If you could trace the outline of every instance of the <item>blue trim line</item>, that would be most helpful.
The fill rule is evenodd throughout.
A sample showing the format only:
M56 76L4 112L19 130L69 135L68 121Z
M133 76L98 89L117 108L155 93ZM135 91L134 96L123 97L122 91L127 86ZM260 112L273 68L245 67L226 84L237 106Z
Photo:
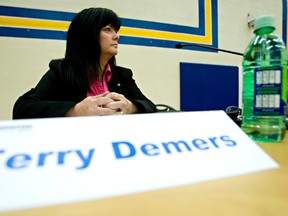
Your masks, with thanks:
M34 9L22 8L6 6L0 6L0 15L5 16L23 17L28 18L48 19L51 20L71 21L74 18L75 14L76 13L66 12L61 12L38 9Z
M282 21L283 19L282 24L282 37L284 42L287 48L287 0L282 0Z
M140 38L128 36L121 36L119 42L120 44L135 45L147 46L158 47L171 48L175 49L176 44L182 43L182 41L172 41L156 39ZM190 46L192 47L184 47L181 49L194 50L206 52L218 52L215 50L205 49L205 48L194 46ZM211 47L214 47L212 44Z
M197 27L191 27L182 25L170 24L162 23L151 21L136 20L132 19L124 18L120 18L121 22L121 26L138 28L143 29L153 30L166 31L181 33L184 33L196 35L204 35L205 31L205 27L204 29L202 25L201 28Z
M218 4L217 0L215 1L213 1L212 10L212 47L218 48Z
M204 0L202 1L199 0L198 3L198 9L199 7L198 14L199 12L198 17L198 25L199 33L197 34L202 35L204 36L205 34L205 5ZM213 6L213 2L211 6L212 8ZM218 1L216 0L215 0L216 2ZM213 12L213 9L212 10Z
M45 30L34 29L16 28L4 27L0 27L0 34L1 36L12 37L28 38L47 39L66 40L66 38L67 32L63 31Z

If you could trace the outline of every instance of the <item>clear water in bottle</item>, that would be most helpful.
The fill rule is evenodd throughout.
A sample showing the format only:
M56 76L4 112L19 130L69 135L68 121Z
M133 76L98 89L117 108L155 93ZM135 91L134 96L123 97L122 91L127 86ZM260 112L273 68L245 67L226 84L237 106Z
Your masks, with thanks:
M263 16L255 19L254 30L254 36L245 51L242 64L243 68L243 107L242 123L241 127L248 135L252 139L259 142L278 142L283 140L286 132L285 117L287 110L286 106L287 102L286 90L287 74L287 51L285 45L280 37L275 33L274 16Z

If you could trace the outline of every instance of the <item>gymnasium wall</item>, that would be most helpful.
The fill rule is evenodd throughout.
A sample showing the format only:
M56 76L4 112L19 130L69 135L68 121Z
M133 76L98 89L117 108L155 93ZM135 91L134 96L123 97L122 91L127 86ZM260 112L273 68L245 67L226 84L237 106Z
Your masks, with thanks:
M253 29L248 24L249 18L269 14L274 15L276 22L276 32L287 42L287 0L189 0L176 1L172 0L147 0L143 1L137 0L108 0L104 1L96 0L5 0L0 0L0 120L11 119L13 105L18 97L36 85L39 80L48 69L48 64L51 59L64 57L65 49L65 35L73 15L85 8L92 7L106 7L112 9L121 17L122 25L120 32L120 43L116 64L133 69L134 77L142 92L155 103L161 103L168 104L178 109L180 108L180 78L179 74L181 62L211 64L237 66L241 66L242 57L222 52L217 52L197 47L188 47L184 49L176 49L175 45L179 43L193 43L243 53L253 34Z

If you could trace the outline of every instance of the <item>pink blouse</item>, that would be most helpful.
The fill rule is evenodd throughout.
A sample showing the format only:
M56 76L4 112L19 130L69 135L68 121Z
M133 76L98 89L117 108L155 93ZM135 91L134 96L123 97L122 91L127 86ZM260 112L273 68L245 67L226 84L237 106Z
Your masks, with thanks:
M112 76L112 74L111 69L109 64L107 64L107 65L104 72L103 79L102 81L98 79L96 79L90 83L90 88L91 90L87 92L87 96L95 96L103 93L110 90L108 88L108 83Z

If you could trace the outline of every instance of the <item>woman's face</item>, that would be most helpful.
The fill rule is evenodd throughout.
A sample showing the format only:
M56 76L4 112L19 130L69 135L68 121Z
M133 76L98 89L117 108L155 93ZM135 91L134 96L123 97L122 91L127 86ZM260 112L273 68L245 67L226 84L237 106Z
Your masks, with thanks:
M101 57L104 57L109 59L114 56L118 53L118 41L120 37L116 30L110 25L107 25L103 27L100 32L100 39L99 39L101 50Z

